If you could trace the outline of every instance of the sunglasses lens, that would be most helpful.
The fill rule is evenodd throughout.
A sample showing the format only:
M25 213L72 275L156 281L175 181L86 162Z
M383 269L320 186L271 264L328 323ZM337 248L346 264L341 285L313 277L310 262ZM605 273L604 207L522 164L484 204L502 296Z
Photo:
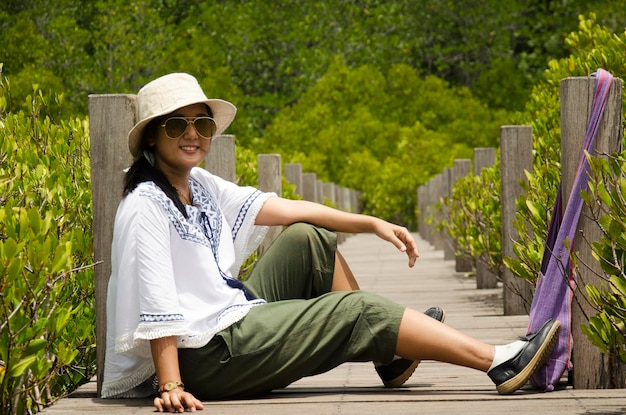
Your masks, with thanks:
M182 118L171 118L166 121L164 125L165 127L165 131L168 137L173 138L177 138L182 135L185 131L187 127L187 121Z
M194 120L194 125L198 134L206 138L212 138L216 131L216 126L215 122L212 118L206 117L201 117Z

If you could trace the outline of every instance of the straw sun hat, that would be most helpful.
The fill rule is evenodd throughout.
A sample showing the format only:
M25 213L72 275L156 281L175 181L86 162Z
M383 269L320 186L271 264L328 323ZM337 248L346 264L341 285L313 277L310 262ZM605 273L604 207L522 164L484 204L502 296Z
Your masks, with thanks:
M202 90L198 82L193 76L183 73L172 73L153 80L140 89L137 95L138 113L138 121L128 134L128 146L133 157L137 159L142 155L142 137L145 127L154 119L173 112L180 108L197 103L205 103L211 108L216 125L216 135L221 134L232 122L236 113L236 107L229 102L219 99L208 99Z

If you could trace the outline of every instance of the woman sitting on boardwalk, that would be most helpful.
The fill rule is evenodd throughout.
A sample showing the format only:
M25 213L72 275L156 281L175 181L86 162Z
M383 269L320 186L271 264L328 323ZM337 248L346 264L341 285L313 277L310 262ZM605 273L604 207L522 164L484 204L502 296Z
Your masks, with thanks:
M444 313L438 308L429 309L427 315L404 307L372 293L360 291L353 275L337 248L334 231L351 233L372 232L407 254L409 267L413 267L420 254L409 230L374 217L343 212L311 202L287 200L251 187L239 187L197 167L206 157L212 138L225 130L235 117L236 108L226 101L207 98L194 77L186 74L170 74L150 82L138 92L139 121L129 133L129 147L135 161L126 175L124 196L116 214L112 252L112 273L109 284L107 310L107 345L102 397L139 397L155 395L154 406L159 411L179 412L204 408L199 399L243 398L261 394L286 386L300 378L324 372L348 361L373 361L385 386L400 386L411 374L421 359L432 359L485 371L495 383L499 393L511 393L523 386L534 371L544 362L553 348L559 328L558 321L549 321L536 333L509 345L495 346L483 343L441 323ZM261 258L245 282L236 279L242 262L257 248L269 226L288 226Z

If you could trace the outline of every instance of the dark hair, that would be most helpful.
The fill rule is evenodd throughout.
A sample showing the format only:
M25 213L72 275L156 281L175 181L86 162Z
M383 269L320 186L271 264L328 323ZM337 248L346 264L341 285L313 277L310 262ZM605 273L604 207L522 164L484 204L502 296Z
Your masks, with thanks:
M140 150L142 154L131 166L125 176L123 195L124 197L131 193L140 183L150 181L154 183L170 198L181 213L187 218L189 218L184 205L180 199L178 192L169 181L163 172L151 164L143 153L153 151L146 147L146 137L155 135L157 129L167 116L162 116L153 120L146 126L142 135L142 141L140 146ZM210 107L206 104L208 115L212 117L213 113Z
M124 197L131 193L140 183L147 182L152 182L156 185L173 201L175 205L185 218L189 217L178 193L162 171L154 166L150 162L143 153L152 151L146 147L144 137L140 148L142 155L136 160L132 164L125 176L123 194ZM155 134L157 128L165 117L159 117L148 124L144 130L143 137L151 134Z
M155 167L149 162L145 156L142 156L134 162L126 174L123 193L124 197L131 193L141 182L153 182L173 201L175 205L185 218L189 217L176 189L171 184L163 172L159 169Z

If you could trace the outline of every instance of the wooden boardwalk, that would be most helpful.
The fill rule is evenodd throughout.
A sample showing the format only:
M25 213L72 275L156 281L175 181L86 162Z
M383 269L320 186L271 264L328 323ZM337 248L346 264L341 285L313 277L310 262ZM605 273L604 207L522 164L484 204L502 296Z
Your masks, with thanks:
M238 415L259 414L446 414L454 413L477 414L626 414L626 390L575 390L570 387L551 393L543 393L527 388L509 396L499 396L488 377L480 371L428 361L421 363L414 375L402 389L383 389L371 363L355 363L345 364L325 374L300 380L283 390L276 391L262 399L231 401L207 402L202 413ZM442 251L436 251L426 242L418 238L421 256L413 270L408 268L406 257L389 244L372 235L364 234L350 237L339 247L353 269L363 289L379 293L407 306L421 310L437 304L447 310L446 323L484 341L495 343L509 342L524 334L527 324L527 316L502 316L502 289L477 290L475 279L455 272L453 261L444 261ZM43 414L108 414L125 415L154 413L150 400L103 400L95 398L95 381L81 388L71 396L44 410Z

